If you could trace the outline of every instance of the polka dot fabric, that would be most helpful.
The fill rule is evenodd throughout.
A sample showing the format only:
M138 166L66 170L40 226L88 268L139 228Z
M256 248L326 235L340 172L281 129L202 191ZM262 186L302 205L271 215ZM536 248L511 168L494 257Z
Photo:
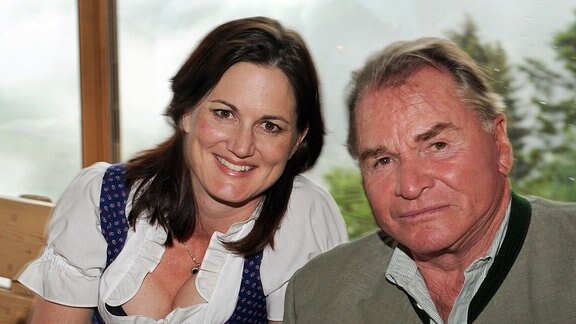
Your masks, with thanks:
M126 171L125 167L120 164L112 164L106 171L104 175L101 189L100 204L101 231L108 243L107 256L107 265L113 262L124 246L129 227L126 219L125 210L127 198L127 192L125 183Z
M126 168L120 164L113 164L106 170L101 187L100 208L101 230L108 244L107 255L107 266L113 261L123 248L129 227L126 219L125 210L128 193L125 184ZM233 314L226 323L232 324L241 323L268 323L265 298L260 277L260 266L263 252L251 256L245 258L243 269L242 280L236 307ZM93 323L104 323L96 310L93 319Z
M260 266L263 252L259 253L246 258L244 264L242 277L242 281L235 310L231 317L226 323L230 324L241 323L268 323L266 307L266 298L263 291L260 275Z
M126 170L124 166L120 164L112 164L105 172L102 183L100 197L100 211L101 231L107 242L107 260L106 267L111 264L123 248L129 228L126 218L125 211L127 198L127 194L125 182ZM99 324L104 323L98 312L96 307L92 319L92 324Z

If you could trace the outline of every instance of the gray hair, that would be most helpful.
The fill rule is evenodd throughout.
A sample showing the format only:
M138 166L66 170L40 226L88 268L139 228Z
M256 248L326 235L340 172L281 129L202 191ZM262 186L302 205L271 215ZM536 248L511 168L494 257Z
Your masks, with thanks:
M363 67L353 73L347 103L349 118L349 132L347 142L348 150L353 157L357 158L357 151L355 119L355 110L361 96L370 90L379 90L404 84L407 79L425 67L430 66L449 73L453 76L458 88L458 93L464 104L474 112L483 124L486 131L491 131L491 122L499 114L504 113L505 107L502 97L492 90L483 71L471 57L454 43L448 40L439 38L421 38L416 40L395 42L369 58Z

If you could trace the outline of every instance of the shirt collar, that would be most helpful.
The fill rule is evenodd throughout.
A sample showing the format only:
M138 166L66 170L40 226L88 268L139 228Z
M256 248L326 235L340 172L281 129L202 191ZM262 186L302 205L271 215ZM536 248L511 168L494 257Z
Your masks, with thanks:
M423 278L418 270L417 265L411 257L401 248L397 246L394 251L387 269L386 270L386 278L394 284L400 287L416 301L418 307L426 311L434 322L441 322L440 318L432 301ZM492 264L504 240L505 235L509 220L511 207L511 201L509 201L505 216L485 256L476 259L466 270L466 272L481 271L483 274L479 276L469 276L474 279L465 281L465 287L462 289L474 289L473 296L484 279L488 270ZM469 301L464 304L469 304Z

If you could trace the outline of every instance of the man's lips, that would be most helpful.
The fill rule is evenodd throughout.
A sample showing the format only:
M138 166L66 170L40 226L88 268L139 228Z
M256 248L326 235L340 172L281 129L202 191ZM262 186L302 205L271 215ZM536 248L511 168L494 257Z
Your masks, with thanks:
M438 205L430 206L422 208L411 210L406 211L399 213L399 218L414 218L426 216L434 214L448 207L449 206L444 204L440 205L441 204Z

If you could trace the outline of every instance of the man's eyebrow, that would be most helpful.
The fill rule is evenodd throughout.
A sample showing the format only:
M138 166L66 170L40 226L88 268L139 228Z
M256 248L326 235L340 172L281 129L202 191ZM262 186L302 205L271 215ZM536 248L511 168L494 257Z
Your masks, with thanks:
M458 128L457 126L452 123L438 123L432 127L428 130L423 133L419 134L414 137L415 142L423 142L435 137L436 136L442 132L448 130L457 130Z
M359 160L362 161L381 155L384 153L388 152L387 148L384 146L379 146L373 149L369 149L362 152L359 156Z
M452 123L438 123L423 133L416 135L414 138L416 142L422 142L430 139L447 130L455 130L460 129ZM367 149L360 153L358 157L359 161L361 161L376 157L385 154L389 152L388 148L384 145L380 145L372 149Z

